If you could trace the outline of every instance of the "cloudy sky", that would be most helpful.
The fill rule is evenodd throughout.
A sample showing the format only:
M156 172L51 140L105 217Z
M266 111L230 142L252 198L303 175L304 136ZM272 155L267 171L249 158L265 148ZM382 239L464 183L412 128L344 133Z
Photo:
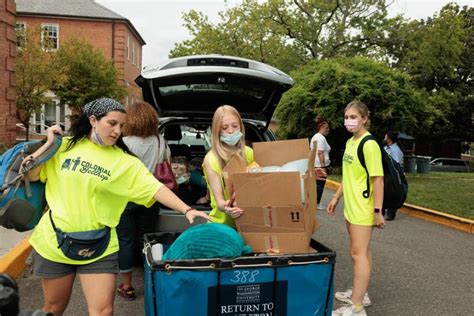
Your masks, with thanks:
M121 15L129 19L144 39L147 44L143 47L143 66L147 65L161 63L167 59L169 51L173 48L176 43L191 38L187 31L182 25L182 13L187 12L192 9L202 12L207 15L212 22L216 23L219 21L218 12L225 10L227 8L238 5L242 1L236 0L198 0L95 0L99 3ZM408 18L425 18L432 15L437 12L446 4L451 1L445 0L395 0L389 9L391 14L403 14ZM472 6L474 5L474 0L456 0L457 4Z

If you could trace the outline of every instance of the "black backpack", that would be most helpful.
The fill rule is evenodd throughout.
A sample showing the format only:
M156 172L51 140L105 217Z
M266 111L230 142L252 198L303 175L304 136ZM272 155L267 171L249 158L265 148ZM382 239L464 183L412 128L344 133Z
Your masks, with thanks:
M381 150L384 175L384 192L383 209L398 209L402 207L407 197L408 189L408 184L402 168L391 156L387 154L385 150L377 141L375 137L371 135L366 135L361 141L357 150L358 158L367 175L367 188L363 193L363 198L368 198L370 194L370 183L369 174L365 162L363 151L364 143L370 140L376 141Z

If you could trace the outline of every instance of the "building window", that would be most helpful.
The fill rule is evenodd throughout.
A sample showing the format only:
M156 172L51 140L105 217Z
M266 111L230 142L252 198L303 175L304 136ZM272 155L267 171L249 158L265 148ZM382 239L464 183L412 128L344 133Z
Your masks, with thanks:
M57 24L42 24L42 33L41 37L43 48L43 49L47 51L51 50L55 50L59 48L59 25Z
M20 48L25 45L26 39L26 23L22 22L16 22L15 27L16 36L17 40L16 42L17 48Z
M141 46L137 46L137 66L140 70L141 66Z
M132 42L132 64L135 65L135 44L136 43Z
M127 35L126 53L127 59L130 60L130 37L131 36Z

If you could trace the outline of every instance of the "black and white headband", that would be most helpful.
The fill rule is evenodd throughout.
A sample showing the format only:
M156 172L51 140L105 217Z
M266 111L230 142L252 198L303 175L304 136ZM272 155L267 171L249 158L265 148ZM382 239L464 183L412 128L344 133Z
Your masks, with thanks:
M87 117L93 116L99 117L103 115L113 111L118 111L124 113L126 112L122 104L117 101L113 99L107 98L101 98L90 102L86 104L84 108L84 112Z

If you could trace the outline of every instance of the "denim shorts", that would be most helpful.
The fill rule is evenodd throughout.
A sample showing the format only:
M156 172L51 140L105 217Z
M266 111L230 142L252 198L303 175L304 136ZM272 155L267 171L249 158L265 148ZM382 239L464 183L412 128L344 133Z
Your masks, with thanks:
M38 277L51 278L59 278L73 273L84 274L92 274L107 273L118 274L118 252L114 253L88 264L79 265L54 262L44 258L33 249L34 271L34 275Z

